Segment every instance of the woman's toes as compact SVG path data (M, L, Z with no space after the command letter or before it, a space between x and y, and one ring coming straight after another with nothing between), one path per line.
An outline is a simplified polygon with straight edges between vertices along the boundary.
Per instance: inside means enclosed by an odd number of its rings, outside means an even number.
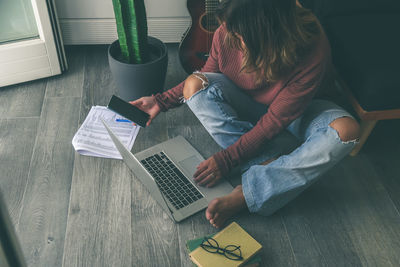
M222 227L226 220L228 219L238 212L247 207L246 205L241 186L237 186L231 193L223 197L215 199L210 202L208 207L206 211L206 217L209 221L214 227L218 228Z
M214 218L216 213L218 209L218 207L219 199L213 199L209 204L207 209L206 210L206 216L207 220L215 219Z

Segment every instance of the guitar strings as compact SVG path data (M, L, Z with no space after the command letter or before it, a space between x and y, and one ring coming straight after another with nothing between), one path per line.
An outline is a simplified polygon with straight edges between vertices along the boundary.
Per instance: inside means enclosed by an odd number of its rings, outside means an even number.
M219 0L205 0L205 17L206 15L205 24L206 22L205 28L207 32L206 37L206 45L207 53L205 54L209 55L212 44L210 44L210 38L212 34L208 33L210 32L213 33L219 25L218 26L217 20L215 16L215 10L219 4Z

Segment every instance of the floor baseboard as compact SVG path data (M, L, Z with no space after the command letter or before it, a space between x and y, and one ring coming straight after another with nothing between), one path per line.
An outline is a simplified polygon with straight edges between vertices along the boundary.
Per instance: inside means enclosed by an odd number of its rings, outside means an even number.
M117 39L115 19L111 18L106 18L104 19L59 19L64 44L67 45L92 44L108 44ZM190 17L183 17L179 18L148 18L148 29L149 35L157 38L166 43L171 43L180 42L183 34L191 24Z

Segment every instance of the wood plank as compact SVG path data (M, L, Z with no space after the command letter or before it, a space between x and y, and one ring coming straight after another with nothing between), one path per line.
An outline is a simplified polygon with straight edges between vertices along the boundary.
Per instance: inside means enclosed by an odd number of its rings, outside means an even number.
M25 83L17 85L9 86L0 89L0 118L6 118L29 117L38 117L40 116L44 98L47 80L44 79Z
M185 80L188 75L183 69L180 63L179 58L177 46L176 44L166 44L166 45L168 49L168 65L166 79L164 88L169 89L175 86L184 80Z
M80 124L83 122L92 106L97 105L107 106L112 95L116 93L117 89L114 82L109 68L107 56L107 46L92 46L91 49L88 49L86 54L85 69L83 90L82 97L82 101L80 119Z
M63 262L63 266L85 266L89 265L96 266L132 266L131 223L131 174L122 161L81 156L76 153L73 178L71 189L71 201L68 214L68 223L65 242ZM85 71L80 116L79 120L81 124L93 105L107 105L110 98L116 91L109 68L107 58L107 46L94 46L86 53Z
M136 177L131 178L132 208L132 250L135 257L135 264L138 266L180 266L179 243L177 229L178 225L174 223L155 201L150 195L146 189ZM141 151L159 143L167 140L166 118L166 113L160 113L149 127L141 129L133 148L134 153Z
M400 250L400 245L398 241L400 238L400 216L398 210L391 200L387 191L383 185L371 162L363 154L356 157L349 158L336 168L333 176L330 180L330 186L329 197L336 206L340 217L343 222L352 241L355 249L363 265L368 266L398 266L400 263L400 257L398 253ZM339 177L348 177L342 179Z
M139 181L136 177L131 177L132 205L132 252L135 258L135 266L180 266L179 243L177 229L178 225L174 223L155 201L150 195L144 186Z
M0 187L14 226L17 223L19 214L21 209L22 201L28 178L29 168L35 142L37 129L39 118L19 118L15 119L0 119L0 171L1 169Z
M202 211L180 222L178 226L178 235L180 247L180 258L181 262L180 266L193 266L193 264L189 257L187 248L186 247L186 242L189 240L201 237L205 235L216 233L218 231L206 220L204 211Z
M50 98L45 101L37 135L37 139L30 166L30 172L22 206L22 210L17 227L17 230L27 262L29 266L60 266L63 252L71 180L72 176L73 157L74 153L71 144L72 137L76 130L79 113L80 98Z
M371 134L368 141L361 152L363 154L371 161L375 171L388 192L390 197L400 212L400 189L400 181L399 177L400 171L400 156L399 158L400 144L399 140L400 132L400 120L390 120L386 121L380 121Z
M68 217L63 260L63 266L132 266L136 256L132 255L131 234L131 203L130 182L132 178L128 170L122 161L83 156L76 154L74 168Z
M361 152L363 154L370 160L371 165L379 178L379 180L385 188L391 200L399 213L400 210L400 181L399 177L400 171L400 159L399 155L400 149L400 143L398 139L400 132L400 120L391 120L389 121L381 121L376 127L365 146Z
M84 74L86 54L88 48L85 46L65 46L66 54L68 65L68 70L61 75L52 77L48 79L46 94L46 97L82 97L82 91L84 78Z
M114 264L115 256L111 254L106 258L98 261L91 258L83 259L85 254L80 251L91 251L95 254L106 254L111 253L112 248L124 246L119 255L120 261L118 265L131 265L132 252L135 256L135 260L139 265L151 262L155 266L164 265L167 261L173 267L177 253L177 248L175 224L168 218L148 194L122 161L114 161L100 158L101 163L93 159L77 156L79 161L82 165L76 165L74 174L77 178L76 188L74 182L71 192L72 213L69 217L67 243L65 247L64 266L97 262L102 266ZM98 46L88 51L85 74L82 103L82 110L80 120L82 122L91 106L99 104L105 106L116 89L108 65L106 47ZM166 139L163 130L164 115L160 114L154 121L150 127L141 130L134 146L134 150L139 151ZM121 179L119 183L114 185L114 181L98 190L93 191L94 197L90 199L85 199L81 188L86 188L91 184L99 184L99 176L111 177L115 175ZM96 243L89 242L79 247L74 245L82 233L82 227L87 227L85 223L92 225L96 220L100 221L102 227L88 232L92 237L104 236L104 239L97 237ZM114 206L107 206L108 201L104 202L97 199L103 195L102 191L106 191L107 187L120 188L114 194L110 193L109 198L113 199L122 198L116 202L125 204L120 206L121 210L117 215L110 209ZM113 234L119 238L113 238L108 234L104 232L108 225L113 221L112 216L102 219L103 214L113 214L122 218L115 227L126 229L125 233L118 232ZM86 174L83 165L89 170L95 170L94 173ZM75 206L79 206L79 215L74 214ZM83 177L90 182L84 184L79 177ZM106 168L110 161L112 166ZM85 216L88 212L90 216ZM125 207L126 202L129 206Z
M295 256L299 266L362 266L361 262L347 230L346 225L342 220L340 208L336 206L332 199L328 197L329 194L340 193L331 191L331 179L349 179L353 178L345 175L337 177L334 169L324 176L317 182L290 203L277 213L281 213L288 232Z
M300 266L297 261L293 252L291 241L289 238L286 227L282 219L282 215L278 213L267 217L256 214L251 214L247 211L239 214L229 221L235 221L240 225L259 242L262 244L263 248L261 252L262 266Z

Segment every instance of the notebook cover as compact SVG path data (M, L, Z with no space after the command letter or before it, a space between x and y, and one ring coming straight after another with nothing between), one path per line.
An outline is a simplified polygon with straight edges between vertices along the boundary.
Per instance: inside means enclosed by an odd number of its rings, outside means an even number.
M189 252L189 253L193 251L198 248L203 241L204 239L204 237L194 239L186 241L186 246ZM244 267L256 267L261 266L261 257L258 253L244 264ZM209 235L205 237L212 237L215 235ZM197 266L197 265L193 263L193 266Z
M242 266L254 255L261 250L262 246L242 228L241 228L237 223L233 222L225 228L214 236L214 238L219 244L223 248L228 245L239 245L242 252L243 261L236 261L228 259L224 255L210 253L199 247L190 253L189 255L192 261L199 266L204 267L212 266L229 267Z

